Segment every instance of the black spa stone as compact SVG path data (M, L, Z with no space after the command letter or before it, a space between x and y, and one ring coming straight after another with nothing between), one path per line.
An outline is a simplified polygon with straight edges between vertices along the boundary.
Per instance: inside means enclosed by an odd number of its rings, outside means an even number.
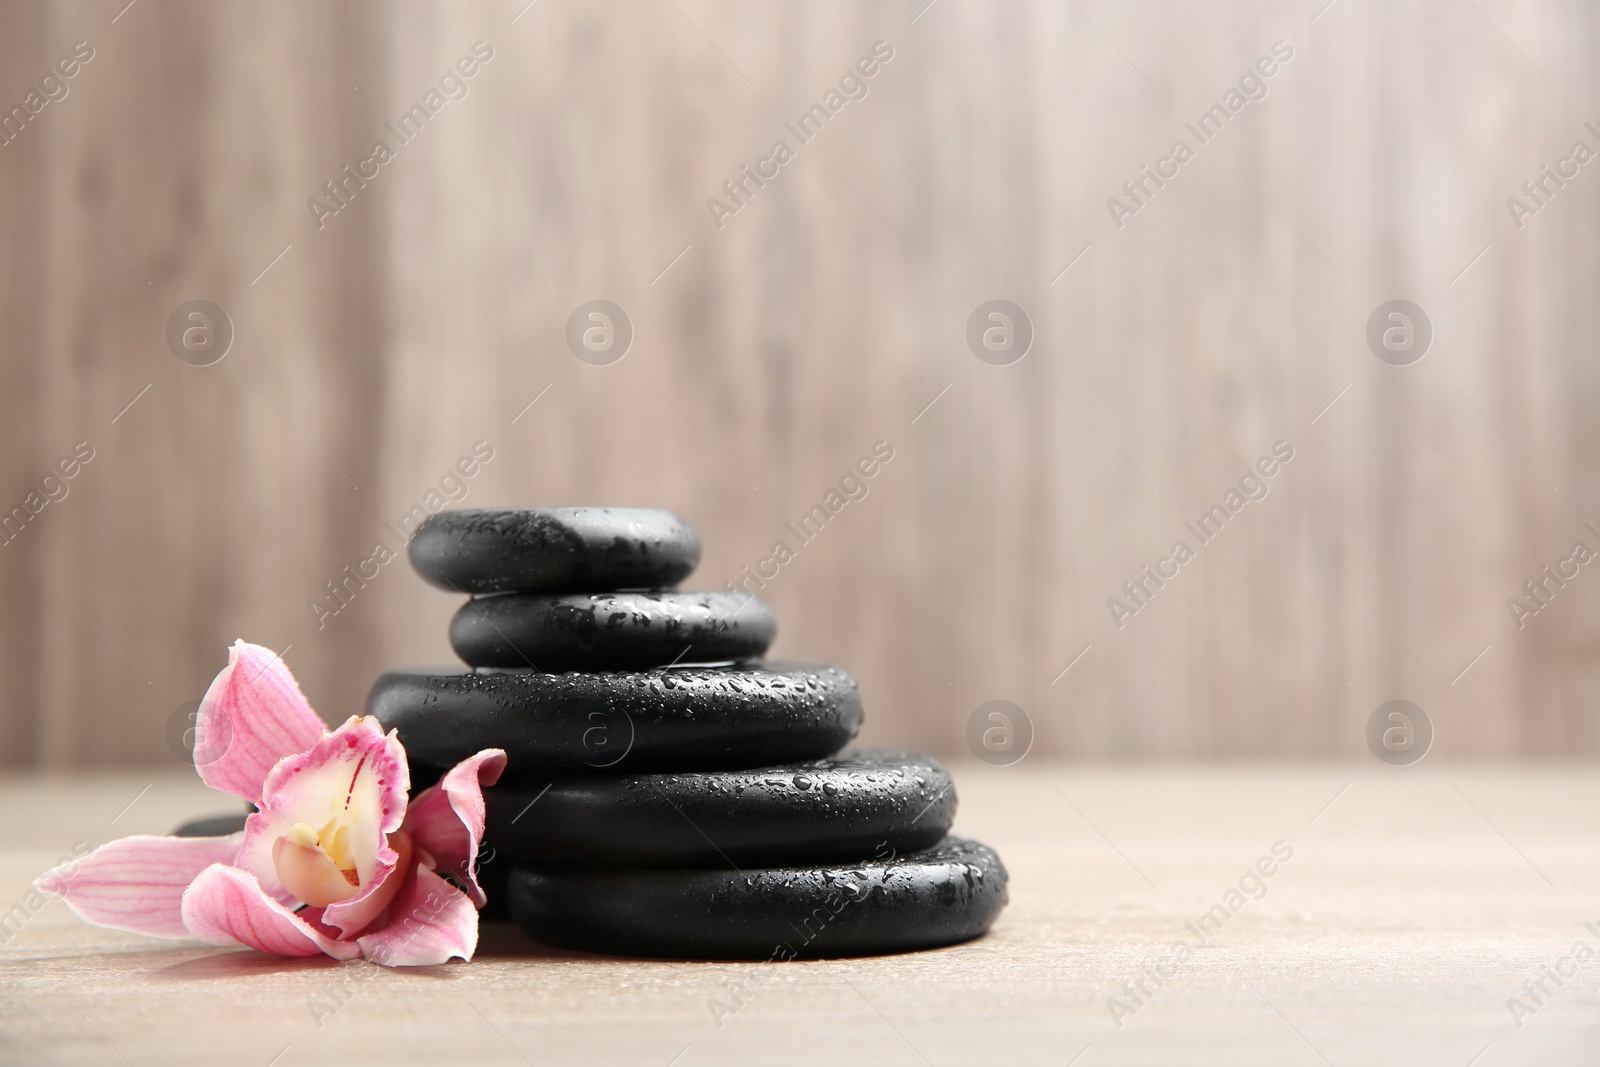
M566 507L562 508L473 509L443 511L424 520L410 542L409 553L414 569L431 584L464 593L523 592L578 592L671 587L687 576L699 562L701 547L697 533L684 519L668 511L642 508Z
M931 948L969 940L986 932L1007 902L1007 873L999 858L987 845L949 836L937 846L921 852L875 858L852 864L733 869L566 869L524 866L513 868L506 888L511 914L532 937L560 947L625 955L693 959L777 960L868 955Z
M763 766L829 756L853 739L862 721L862 707L855 679L838 668L767 662L738 668L680 668L630 672L548 674L531 671L400 670L382 674L369 694L366 709L387 728L396 728L413 764L448 767L488 746L507 750L508 773L515 776L612 768L617 771L696 770Z
M528 864L717 867L850 861L887 848L902 853L930 847L944 838L955 815L956 797L950 777L937 759L898 752L860 751L825 759L747 770L641 774L592 774L525 778L486 789L487 825L485 840L496 850Z
M614 592L559 595L517 594L477 597L468 601L453 617L449 631L452 647L465 663L477 667L528 668L546 671L585 670L635 670L678 663L726 662L761 657L776 633L776 620L768 604L747 593Z
M202 837L227 836L244 830L248 814L244 811L230 814L204 817L188 821L178 827L172 834L178 837Z
M514 862L509 856L497 853L492 847L482 847L477 855L476 876L487 899L485 905L479 912L480 921L504 921L510 918L507 900L506 885L510 872L514 867Z

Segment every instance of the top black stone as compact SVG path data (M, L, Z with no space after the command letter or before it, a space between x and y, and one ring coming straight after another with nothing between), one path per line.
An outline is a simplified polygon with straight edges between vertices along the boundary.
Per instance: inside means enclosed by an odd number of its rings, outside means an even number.
M571 507L446 510L427 518L417 529L408 551L415 570L432 585L462 593L521 592L561 593L664 588L676 585L696 567L702 551L697 533L683 518L664 510L639 508Z

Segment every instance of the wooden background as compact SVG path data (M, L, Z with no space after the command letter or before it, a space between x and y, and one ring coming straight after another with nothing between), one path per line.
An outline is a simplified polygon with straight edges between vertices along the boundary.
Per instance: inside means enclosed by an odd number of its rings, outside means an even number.
M843 664L863 681L870 741L964 754L967 716L986 699L1012 699L1032 716L1036 753L1089 759L1320 757L1363 755L1366 717L1390 697L1416 700L1435 723L1435 757L1595 753L1600 576L1587 566L1520 632L1505 603L1598 521L1596 166L1586 166L1519 230L1504 203L1600 120L1592 70L1600 30L1585 3L1138 3L732 4L712 1L319 4L296 0L98 0L0 6L0 104L9 109L79 39L96 55L0 156L0 509L9 510L80 440L95 459L0 554L0 759L13 765L169 762L168 721L201 694L235 636L279 647L326 719L342 720L385 666L449 659L444 627L455 604L393 562L321 627L309 605L481 439L496 450L463 505L598 503L669 506L699 525L707 553L690 586L719 587L755 561L879 439L896 457L764 591L781 619L778 653ZM469 87L319 231L306 204L480 39L495 50ZM1280 439L1295 459L1121 630L1105 604ZM1105 204L1281 39L1295 50L1267 88L1120 229ZM180 363L163 338L172 309L196 297L223 305L237 333L227 358L206 369ZM998 296L1025 307L1037 334L1025 359L1000 368L975 359L963 336L976 305ZM625 307L637 335L621 363L591 367L565 348L567 316L594 297ZM1422 362L1393 368L1366 348L1367 316L1393 297L1420 303L1436 334ZM818 137L801 146L784 130L881 39L895 54ZM705 200L782 137L796 157L719 230Z

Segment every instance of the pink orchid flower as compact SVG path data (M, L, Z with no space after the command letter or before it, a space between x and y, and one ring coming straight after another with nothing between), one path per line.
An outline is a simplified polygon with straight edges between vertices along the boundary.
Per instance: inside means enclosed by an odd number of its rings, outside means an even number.
M408 804L410 778L406 755L394 732L385 735L373 717L353 717L333 731L326 730L282 661L269 649L237 641L207 693L196 720L195 763L203 782L257 804L243 831L226 837L135 836L116 840L42 875L34 885L59 896L83 919L98 925L167 938L192 937L217 946L241 945L284 956L328 955L343 961L359 957L390 966L430 965L473 956L478 937L478 910L487 900L476 878L476 860L486 817L481 785L495 783L507 762L504 750L486 749L465 760ZM466 888L460 889L438 873L442 868Z

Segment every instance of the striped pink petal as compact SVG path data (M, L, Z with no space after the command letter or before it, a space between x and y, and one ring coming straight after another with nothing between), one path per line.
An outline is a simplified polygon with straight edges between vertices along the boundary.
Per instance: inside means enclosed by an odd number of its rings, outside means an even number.
M220 863L208 867L197 876L182 897L182 919L190 935L206 943L219 946L240 945L283 956L310 956L322 953L341 960L355 959L362 953L358 944L339 940L317 922L315 908L298 914L268 896L249 873Z
M204 698L196 718L194 762L203 782L252 802L260 797L267 774L282 757L310 749L322 735L325 727L306 700L286 665L270 649L238 641L229 649L229 664L216 676Z
M457 876L466 884L469 895L477 907L483 907L487 899L476 877L476 861L485 826L485 805L480 786L495 784L508 761L502 749L485 749L456 765L438 784L423 791L410 804L405 824L417 846L430 854L442 869Z
M158 937L183 938L188 936L181 913L181 903L186 890L199 873L213 864L232 862L240 849L243 833L226 836L185 838L142 835L119 839L105 844L79 860L66 862L42 874L33 885L42 892L57 895L81 918L93 924Z
M299 903L282 884L276 872L273 854L274 843L291 830L292 823L282 816L271 812L259 811L247 816L242 843L237 857L231 864L252 875L268 895L291 908Z
M392 903L387 925L357 939L363 954L369 961L392 967L442 964L454 956L471 961L478 941L478 915L472 901L454 886L419 864Z

